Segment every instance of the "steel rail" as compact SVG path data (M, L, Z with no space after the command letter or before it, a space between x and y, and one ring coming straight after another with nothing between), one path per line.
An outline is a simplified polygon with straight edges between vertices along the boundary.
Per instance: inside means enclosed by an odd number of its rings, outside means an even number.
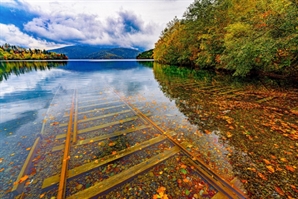
M62 163L61 173L60 178L58 190L57 199L61 199L65 198L66 184L66 182L67 176L66 176L68 168L68 162L70 158L69 155L70 146L71 136L72 124L75 100L76 90L73 95L71 107L69 115L68 129L66 139L64 153Z

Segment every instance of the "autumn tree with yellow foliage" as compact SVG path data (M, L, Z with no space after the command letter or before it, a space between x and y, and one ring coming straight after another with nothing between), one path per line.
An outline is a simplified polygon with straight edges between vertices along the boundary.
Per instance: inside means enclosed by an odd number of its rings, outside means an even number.
M245 76L254 72L266 75L274 75L284 77L298 74L298 10L297 1L292 0L216 0L195 0L188 8L181 20L176 18L170 22L162 33L159 39L155 45L154 54L154 59L159 62L176 65L186 65L197 68L225 69L232 72L233 76Z

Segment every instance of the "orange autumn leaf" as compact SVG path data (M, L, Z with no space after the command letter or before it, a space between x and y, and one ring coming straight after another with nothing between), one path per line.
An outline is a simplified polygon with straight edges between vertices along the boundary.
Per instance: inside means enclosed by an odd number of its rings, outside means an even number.
M117 152L115 151L113 151L112 154L113 155L117 154Z
M231 138L233 136L231 132L227 132L226 134L228 138Z
M31 161L34 162L40 159L42 157L40 155L38 156Z
M59 124L60 123L56 121L56 122L51 123L51 126L54 126Z
M263 159L263 160L267 165L272 163L266 159Z
M261 173L259 172L257 173L260 178L266 181L267 181L267 178Z
M4 168L2 168L1 167L0 172L3 172L4 170Z
M298 193L298 190L295 185L290 185L290 186L294 191Z
M111 142L110 141L109 146L113 146L117 144L115 142Z
M30 147L26 148L26 150L28 151L32 148Z
M275 191L276 191L279 195L284 196L284 194L283 190L279 187L278 186L274 186Z
M207 130L204 130L206 134L211 134L211 131Z
M165 192L166 188L162 186L158 188L157 191L158 193L162 193Z
M41 194L39 198L43 198L45 195L45 193Z
M20 179L18 182L19 183L21 183L28 179L28 177L30 176L26 175L21 178Z
M294 170L296 169L292 166L288 165L286 165L286 169L292 172L296 171Z
M187 166L183 164L182 163L181 168L183 168L183 169L187 168Z
M87 116L85 115L82 117L85 119L87 119Z
M275 172L274 168L270 165L271 166L266 166L266 168L271 172L269 173L274 173Z

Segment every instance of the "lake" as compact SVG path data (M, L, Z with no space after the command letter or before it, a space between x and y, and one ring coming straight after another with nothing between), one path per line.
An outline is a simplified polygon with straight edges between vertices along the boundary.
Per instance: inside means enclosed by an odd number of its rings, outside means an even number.
M1 80L0 85L0 198L84 198L166 198L221 198L232 193L240 197L245 195L251 198L269 198L298 197L297 171L298 163L298 87L296 81L264 79L238 79L206 71L189 70L160 64L151 61L121 60L72 60L65 62L1 62L0 69Z

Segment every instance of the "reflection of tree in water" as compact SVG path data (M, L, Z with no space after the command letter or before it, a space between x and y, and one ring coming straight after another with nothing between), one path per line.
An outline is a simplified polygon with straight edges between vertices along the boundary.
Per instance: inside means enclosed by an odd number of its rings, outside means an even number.
M67 65L67 62L60 61L62 62L27 62L19 61L17 62L0 62L0 81L7 80L11 74L14 74L18 76L22 74L24 74L33 71L33 70L38 71L48 70L55 67Z
M288 196L288 198L298 198L297 172L298 166L297 151L298 127L297 114L293 111L298 105L297 90L291 89L289 85L282 81L277 82L269 79L265 79L261 82L256 80L235 80L221 76L209 76L197 78L193 78L197 74L190 72L186 73L183 69L155 64L154 67L154 73L155 77L166 96L175 101L176 105L179 109L188 119L191 124L197 125L199 129L208 134L215 130L220 130L217 131L222 142L227 143L227 147L231 149L230 153L227 156L232 164L233 170L243 183L251 198L278 198ZM223 95L219 95L219 92L225 93L231 90L240 90L241 94L236 94L233 92ZM288 86L282 89L282 85Z
M153 68L153 63L155 62L151 61L137 61L139 64L146 67Z

